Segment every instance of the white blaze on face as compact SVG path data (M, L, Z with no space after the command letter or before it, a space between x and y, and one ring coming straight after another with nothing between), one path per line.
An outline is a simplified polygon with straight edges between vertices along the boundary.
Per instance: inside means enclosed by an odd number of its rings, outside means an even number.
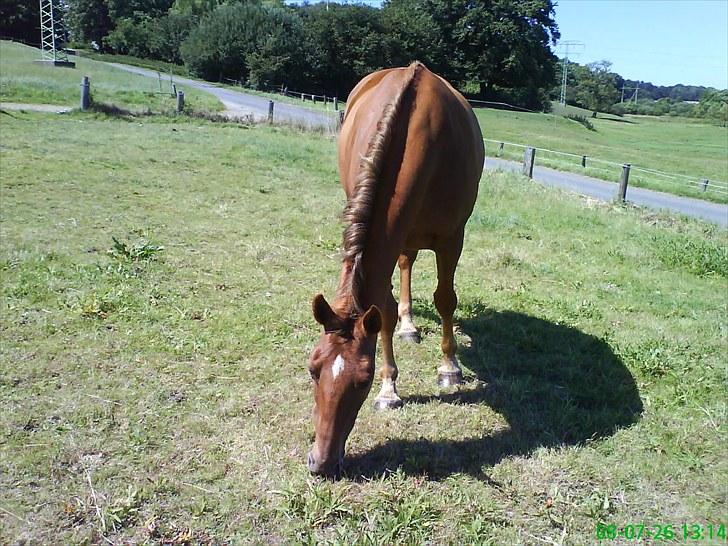
M337 356L331 368L332 372L332 376L334 380L335 380L344 368L344 360L341 355L337 355Z

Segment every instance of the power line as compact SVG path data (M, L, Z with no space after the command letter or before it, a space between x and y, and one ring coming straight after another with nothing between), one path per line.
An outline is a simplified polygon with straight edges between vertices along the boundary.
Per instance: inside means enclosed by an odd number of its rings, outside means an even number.
M575 41L564 41L560 42L559 46L562 50L563 54L562 82L560 98L560 102L562 105L566 104L566 92L567 84L568 64L569 54L571 49L572 55L577 55L584 51L585 46L583 42L579 41Z

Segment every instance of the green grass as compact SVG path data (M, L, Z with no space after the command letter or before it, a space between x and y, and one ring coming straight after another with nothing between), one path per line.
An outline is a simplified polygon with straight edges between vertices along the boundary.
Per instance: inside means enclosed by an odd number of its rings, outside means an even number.
M525 145L619 163L626 163L653 170L689 176L690 180L682 178L671 179L634 170L630 173L630 184L672 193L721 202L728 202L728 129L700 121L681 118L637 116L620 117L605 114L592 119L590 112L567 106L565 114L586 115L594 130L562 115L514 112L486 109L475 109L485 138ZM581 157L569 157L537 151L536 164L618 182L621 171L621 166L601 164L588 159L586 170L581 165ZM722 192L712 190L702 193L699 183L704 178L723 183ZM516 160L522 159L524 149L505 145L504 157ZM488 155L497 155L498 143L487 142Z
M80 85L82 77L86 75L90 77L92 100L136 112L170 113L174 111L176 103L171 94L159 94L160 84L158 80L130 73L84 57L74 57L75 68L48 67L34 63L40 56L38 49L12 42L0 41L0 101L9 102L51 104L77 106L80 100ZM190 111L222 111L222 104L210 94L181 86L178 88L185 91L186 109ZM169 80L162 77L161 91L170 92Z
M334 140L282 129L151 118L132 123L91 114L2 116L0 239L1 302L0 321L0 534L12 543L128 543L533 544L545 541L576 545L594 543L596 523L716 524L725 519L726 345L726 232L714 226L594 202L531 184L514 174L486 173L467 234L457 279L459 355L469 382L459 391L438 391L435 382L439 353L439 327L430 295L435 287L434 257L424 251L414 270L415 315L424 338L421 345L396 344L404 409L376 414L367 401L347 446L348 477L336 483L311 478L304 463L312 439L311 398L306 362L319 333L310 311L310 300L319 290L332 298L338 273L343 194L337 182Z

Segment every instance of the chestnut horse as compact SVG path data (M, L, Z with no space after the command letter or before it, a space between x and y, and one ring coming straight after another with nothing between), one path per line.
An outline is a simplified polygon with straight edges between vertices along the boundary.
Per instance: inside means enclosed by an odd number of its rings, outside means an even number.
M411 316L410 273L419 248L435 250L438 280L434 301L442 320L443 363L437 368L440 385L461 383L462 374L455 355L456 345L453 333L453 315L457 302L453 284L456 266L462 249L464 228L474 206L484 160L484 147L479 125L467 101L447 82L416 61L408 67L383 70L367 75L350 93L338 146L339 173L348 201L344 212L343 261L338 290L332 306L319 294L313 300L313 316L325 329L310 358L309 370L314 382L314 408L315 442L307 460L311 472L337 477L342 469L345 443L374 380L377 334L381 331L382 356L381 389L374 402L377 408L395 408L403 404L396 390L397 369L393 352L393 336L399 313L402 338L418 338ZM393 296L391 278L397 262L401 272L401 300L399 308Z

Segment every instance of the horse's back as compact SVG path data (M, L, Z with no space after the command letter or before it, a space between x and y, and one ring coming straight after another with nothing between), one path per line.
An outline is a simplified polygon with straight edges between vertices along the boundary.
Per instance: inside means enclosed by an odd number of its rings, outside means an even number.
M346 120L339 141L339 167L343 185L348 197L352 195L360 165L386 108L408 77L407 71L415 69L415 75L403 99L381 171L382 192L378 196L379 206L375 207L382 215L380 221L395 218L397 223L391 228L404 230L406 248L435 248L437 244L462 228L473 209L484 160L484 147L479 125L467 101L443 79L419 63L406 68L389 69L373 73L362 80L351 93L347 102Z

